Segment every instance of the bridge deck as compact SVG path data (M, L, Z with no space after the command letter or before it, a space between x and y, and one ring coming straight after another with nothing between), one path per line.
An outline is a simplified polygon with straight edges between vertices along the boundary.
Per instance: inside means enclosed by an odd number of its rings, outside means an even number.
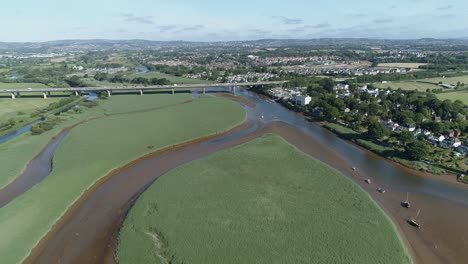
M120 91L143 90L183 89L192 89L213 88L222 87L220 88L239 87L244 87L260 85L274 85L283 84L288 81L272 81L270 82L258 82L236 83L225 83L203 84L187 84L148 86L135 86L95 87L81 87L59 88L33 88L11 89L1 89L0 93L17 93L40 92L76 92L99 91Z

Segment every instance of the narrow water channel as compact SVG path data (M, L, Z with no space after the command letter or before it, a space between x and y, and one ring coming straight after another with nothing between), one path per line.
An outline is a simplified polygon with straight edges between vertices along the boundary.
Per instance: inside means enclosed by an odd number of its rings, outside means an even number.
M31 127L34 125L46 121L44 120L39 120L31 124L29 124L6 135L2 136L0 136L0 144L15 138L27 132L29 132L31 131Z
M0 190L0 208L1 208L9 203L17 197L24 193L40 182L51 173L52 169L52 162L54 153L56 149L68 134L70 130L64 130L60 134L50 141L48 145L29 163L23 173L18 177L11 183L4 188Z
M248 125L239 127L227 134L202 142L179 148L144 159L117 174L108 177L86 193L68 212L33 252L26 262L31 263L114 263L114 253L119 228L128 210L139 195L146 187L168 171L190 161L203 158L215 152L241 144L269 132L278 133L301 150L338 169L357 183L383 208L396 225L417 263L464 263L468 258L468 230L466 226L468 219L468 188L424 177L375 155L339 138L316 124L308 122L304 117L288 110L272 101L245 90L239 90L238 95L246 98L256 104L256 108L248 108ZM417 230L406 223L420 208L421 212L419 220L423 228ZM400 202L405 199L408 191L412 207L407 209L401 207ZM376 190L380 186L388 191L384 194L379 194ZM363 183L366 178L372 179L372 184ZM351 170L352 166L356 167L356 171Z

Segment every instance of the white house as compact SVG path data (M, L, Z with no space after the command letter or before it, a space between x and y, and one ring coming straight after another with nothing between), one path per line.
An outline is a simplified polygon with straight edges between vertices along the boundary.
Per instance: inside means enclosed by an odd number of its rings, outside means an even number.
M462 145L462 143L458 138L454 138L452 142L453 142L452 145L454 148L457 148Z
M309 96L305 96L299 95L301 96L296 96L295 95L294 100L296 104L300 104L302 106L308 105L311 101L311 97Z

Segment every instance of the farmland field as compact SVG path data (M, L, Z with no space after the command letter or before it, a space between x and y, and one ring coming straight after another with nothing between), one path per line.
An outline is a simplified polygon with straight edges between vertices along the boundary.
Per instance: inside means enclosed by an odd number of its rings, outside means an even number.
M180 167L161 177L141 196L129 214L120 233L117 257L120 263L288 263L411 263L411 259L392 223L364 191L337 171L301 152L276 135L270 134L240 146L217 153L203 160L195 161Z
M140 77L149 78L147 79L156 78L165 78L172 82L172 83L179 84L198 84L211 83L210 81L204 80L195 79L180 77L159 72L147 72L149 73L133 74L128 76L131 78Z
M454 92L442 93L436 95L439 99L444 100L448 99L453 101L457 100L461 100L463 103L468 105L468 91L458 91Z
M244 109L238 104L223 98L213 97L204 97L191 103L179 104L191 97L187 94L182 95L157 95L152 102L148 100L144 111L138 112L141 97L133 95L134 100L130 100L131 96L119 100L116 105L112 105L112 98L102 106L92 110L87 116L102 115L102 108L109 112L120 112L119 105L126 104L126 111L133 111L132 113L107 116L87 122L74 128L58 148L54 156L54 167L52 173L44 180L26 193L14 200L0 211L0 232L2 236L0 243L0 254L4 263L17 263L22 261L41 238L51 229L53 225L72 203L78 199L84 191L112 170L150 152L166 147L223 131L243 122L246 115ZM26 151L30 146L17 139L20 150ZM16 159L14 155L8 155L5 159ZM147 149L149 145L154 146L154 150ZM166 102L180 102L174 105ZM222 111L223 115L216 114Z
M428 89L432 90L433 89L440 89L439 82L446 84L451 84L456 86L457 82L464 83L468 86L468 75L464 75L456 77L438 78L430 78L414 80L394 82L390 82L385 84L379 83L374 83L375 86L379 88L386 88L391 87L392 89L396 89L400 88L404 90L412 90L425 91Z
M450 84L455 85L458 83L456 82L464 83L468 85L468 75L464 75L462 76L455 77L437 78L433 78L423 79L420 81L424 81L431 82L437 84L440 82L444 83L445 84Z
M378 83L374 83L375 86L382 89L385 89L389 87L392 89L396 89L400 88L403 90L416 90L424 92L428 89L432 90L433 89L438 89L442 88L435 84L418 82L414 81L401 81L399 82Z

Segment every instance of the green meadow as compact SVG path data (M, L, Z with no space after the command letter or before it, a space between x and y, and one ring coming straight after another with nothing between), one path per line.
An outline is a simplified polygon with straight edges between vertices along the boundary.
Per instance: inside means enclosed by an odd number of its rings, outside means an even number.
M87 119L103 117L107 115L114 115L128 112L149 111L156 108L166 107L172 105L179 104L191 98L189 94L178 94L174 95L146 95L142 97L133 95L129 96L113 96L107 100L100 101L98 106L91 109L86 109L82 114L62 113L60 116L64 121L55 128L40 135L33 136L29 133L24 134L19 137L0 144L0 164L8 164L8 166L0 166L0 189L15 179L24 169L27 164L47 143L55 134L59 133L61 129ZM28 101L33 99L17 99L14 104L27 104Z
M16 100L8 99L0 99L0 123L6 121L10 118L16 118L22 116L28 116L36 110L47 107L50 103L56 102L60 100L60 98L50 98L46 100L42 98L27 98L23 99L14 99Z
M77 200L85 190L111 171L137 158L156 150L227 130L243 122L246 116L245 110L237 103L222 98L207 96L190 103L180 104L191 97L188 93L178 95L118 96L110 98L99 106L88 111L82 116L73 118L74 122L91 117L101 117L82 124L73 129L57 149L53 159L54 167L53 172L43 181L21 196L0 210L0 232L2 236L0 243L0 255L3 263L17 263L21 262L73 202ZM32 155L48 141L53 131L41 137L26 136L8 144L6 150L15 145L15 150L6 155L0 152L1 163L5 164L17 158L22 159L24 168L28 158L14 156L22 151ZM39 147L32 152L29 142L36 140L41 142L34 142ZM154 146L154 150L149 150L147 146ZM16 174L23 168L17 167Z
M383 84L384 83L374 83L375 86L382 89L386 89L389 87L392 89L397 89L401 88L403 90L415 90L419 91L424 92L428 89L431 90L436 89L440 89L441 87L437 85L437 83L433 84L433 83L420 82L414 81L400 81L398 82L391 82Z
M441 93L436 95L439 99L444 100L448 99L449 100L455 101L456 100L461 100L464 104L468 104L468 91L455 91L457 92L453 92Z
M126 219L120 234L117 256L119 263L258 263L373 263L412 263L411 259L394 226L384 213L361 188L335 170L299 151L278 136L270 134L245 144L216 154L205 159L192 162L177 168L158 179L149 189L142 194Z
M442 78L428 78L415 80L401 81L391 82L383 84L381 83L373 83L376 87L385 89L389 87L393 89L397 89L400 88L404 90L412 90L425 91L428 89L432 90L433 89L438 89L443 88L437 85L441 82L445 84L457 85L458 82L463 83L468 86L468 75L462 75L462 76Z

